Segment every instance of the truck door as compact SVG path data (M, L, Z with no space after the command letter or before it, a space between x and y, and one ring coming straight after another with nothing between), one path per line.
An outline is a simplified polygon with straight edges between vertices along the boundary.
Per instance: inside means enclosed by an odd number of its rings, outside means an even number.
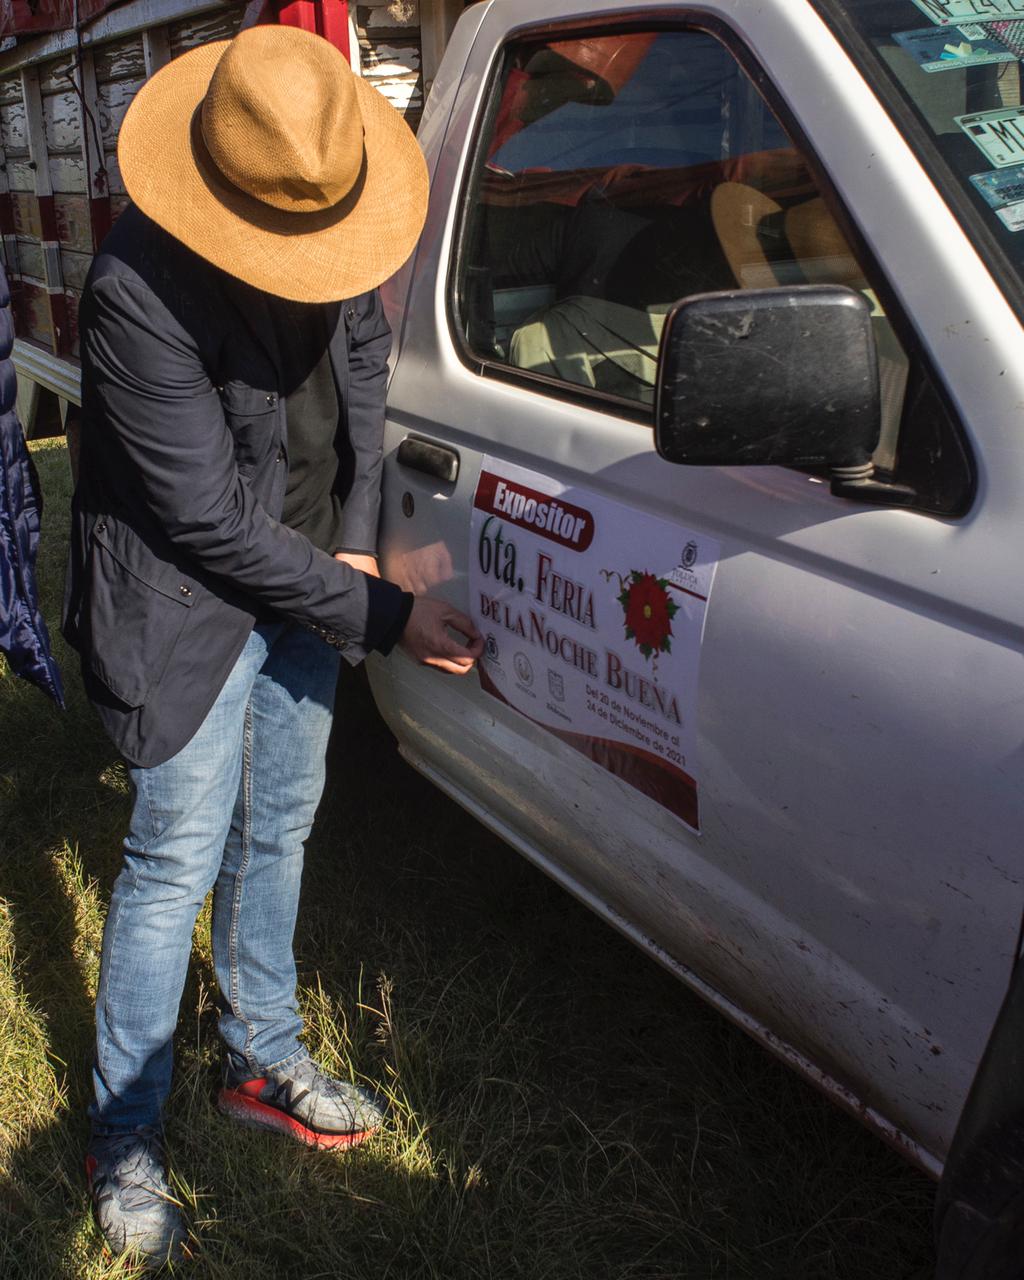
M478 679L445 682L400 658L373 666L374 691L407 756L492 826L774 1048L936 1169L1005 988L1020 915L1020 856L1009 866L1005 837L1023 818L1018 696L1024 593L1001 588L1023 456L1005 435L1024 396L1021 328L936 192L835 39L805 3L720 0L690 14L672 5L596 2L575 18L570 5L495 2L483 13L460 79L431 125L432 207L406 300L401 347L389 394L383 570L412 589L442 592L475 617L488 640ZM667 308L682 295L802 282L847 284L871 305L884 402L879 471L915 491L912 507L870 506L835 497L813 469L672 467L655 456L650 423L659 338Z

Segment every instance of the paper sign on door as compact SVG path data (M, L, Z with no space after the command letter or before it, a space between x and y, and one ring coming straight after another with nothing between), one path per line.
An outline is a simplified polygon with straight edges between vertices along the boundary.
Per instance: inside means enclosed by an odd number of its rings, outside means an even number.
M699 830L696 716L699 662L705 614L719 554L718 543L704 534L488 456L483 460L471 521L470 569L471 611L487 642L479 673L483 688Z

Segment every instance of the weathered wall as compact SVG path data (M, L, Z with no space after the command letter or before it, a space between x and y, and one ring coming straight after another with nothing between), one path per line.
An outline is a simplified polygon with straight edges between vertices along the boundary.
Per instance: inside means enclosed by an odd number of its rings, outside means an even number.
M245 6L239 3L84 47L80 71L76 47L31 67L0 73L0 219L5 264L11 284L17 334L61 356L78 356L77 316L81 293L94 249L127 200L116 157L117 134L128 107L149 73L189 48L235 34L244 18ZM422 110L419 15L417 0L378 0L351 7L358 35L360 72L416 127Z
M403 114L414 129L418 124L423 105L420 43L419 8L417 0L379 0L375 3L355 5L355 20L358 37L361 73Z

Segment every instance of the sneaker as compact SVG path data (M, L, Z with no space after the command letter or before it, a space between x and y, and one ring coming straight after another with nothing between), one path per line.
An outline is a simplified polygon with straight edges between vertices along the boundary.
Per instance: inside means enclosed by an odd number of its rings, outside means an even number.
M90 1139L85 1162L88 1188L97 1221L109 1246L115 1254L133 1252L156 1263L182 1260L187 1254L188 1230L178 1201L167 1182L163 1147L159 1134L150 1127L141 1127L129 1133Z
M225 1063L224 1084L218 1096L218 1107L225 1114L246 1124L287 1134L316 1149L331 1149L355 1145L363 1141L381 1125L383 1114L368 1091L323 1074L310 1058L257 1078L248 1078L235 1072L229 1063Z

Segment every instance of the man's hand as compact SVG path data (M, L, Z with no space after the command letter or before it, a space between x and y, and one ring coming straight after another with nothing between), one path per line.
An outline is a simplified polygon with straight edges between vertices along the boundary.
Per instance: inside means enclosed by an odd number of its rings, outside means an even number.
M484 646L483 638L467 616L444 601L428 596L417 596L399 643L415 661L438 668L451 674L464 675L471 671ZM464 646L454 641L447 631L449 627L466 638L468 643Z
M334 553L334 558L346 563L355 569L374 577L380 577L379 567L375 557L365 554L341 552Z

